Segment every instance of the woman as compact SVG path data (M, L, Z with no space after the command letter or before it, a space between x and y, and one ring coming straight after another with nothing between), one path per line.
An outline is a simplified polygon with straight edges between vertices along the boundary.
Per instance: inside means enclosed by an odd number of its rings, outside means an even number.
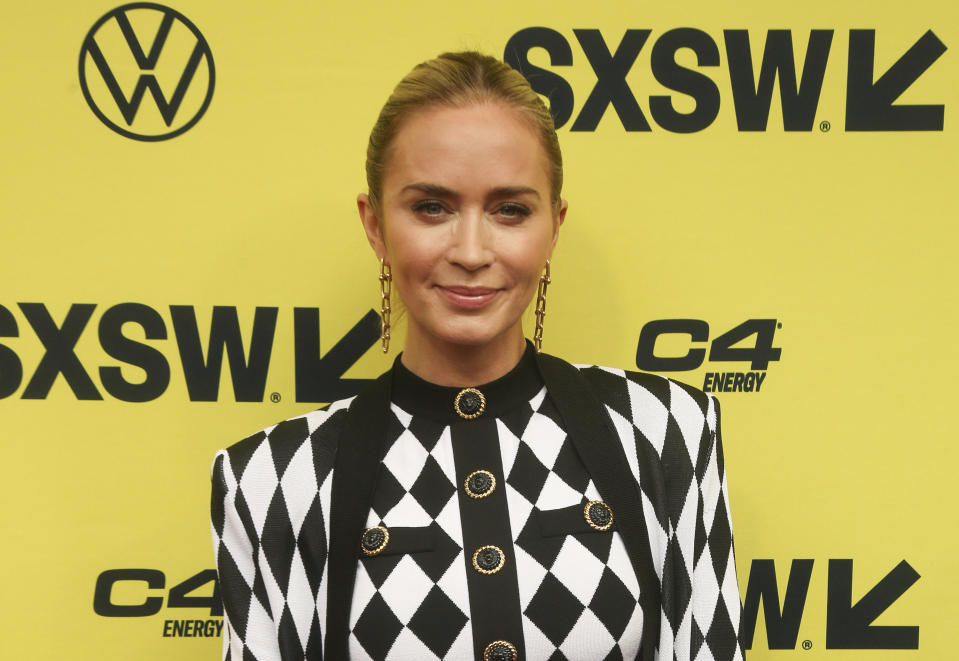
M357 198L361 222L381 266L384 351L388 348L392 286L406 306L409 326L405 349L388 372L357 397L270 427L219 453L214 464L212 514L220 584L226 612L225 659L427 659L542 660L743 658L737 637L740 610L720 439L718 403L709 395L661 377L598 367L577 368L539 351L551 254L566 213L559 146L549 112L521 75L493 58L467 52L444 54L415 68L395 89L371 133L367 159L368 193ZM520 317L537 295L536 346L525 340Z

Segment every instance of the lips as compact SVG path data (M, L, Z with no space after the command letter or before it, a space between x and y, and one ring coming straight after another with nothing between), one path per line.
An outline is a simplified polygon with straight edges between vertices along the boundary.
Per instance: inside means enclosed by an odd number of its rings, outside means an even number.
M499 291L497 288L467 286L440 286L438 288L445 298L456 307L467 309L478 309L483 307L493 300Z

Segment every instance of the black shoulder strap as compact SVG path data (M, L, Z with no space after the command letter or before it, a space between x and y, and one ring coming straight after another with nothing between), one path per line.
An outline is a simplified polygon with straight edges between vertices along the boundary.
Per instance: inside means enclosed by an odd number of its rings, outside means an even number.
M625 453L603 404L590 384L577 368L554 356L537 354L537 362L547 387L563 418L570 438L605 502L611 507L640 586L640 600L643 610L643 632L640 658L644 661L652 661L658 645L661 616L660 584L655 572L639 489L629 467Z
M337 448L332 486L330 536L328 556L328 588L325 652L324 658L333 661L348 660L349 618L359 552L359 542L371 505L374 483L383 454L388 433L391 373L387 371L355 398L348 409L346 422Z

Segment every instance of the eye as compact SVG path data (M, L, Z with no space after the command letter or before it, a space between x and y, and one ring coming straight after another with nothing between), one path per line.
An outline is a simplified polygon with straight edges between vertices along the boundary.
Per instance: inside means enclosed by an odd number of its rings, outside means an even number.
M518 203L509 202L501 205L497 211L498 214L506 218L517 220L523 219L531 214L530 209Z
M414 204L412 208L414 212L430 217L439 217L447 211L441 202L434 200L423 200Z

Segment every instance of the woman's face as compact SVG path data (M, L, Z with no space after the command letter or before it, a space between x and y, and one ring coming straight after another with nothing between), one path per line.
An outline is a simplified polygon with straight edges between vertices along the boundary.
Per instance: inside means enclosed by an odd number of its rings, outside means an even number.
M499 104L476 104L458 108L436 107L425 109L409 117L396 134L383 181L378 219L365 194L357 199L366 232L378 257L385 257L392 270L393 284L408 311L409 341L418 333L417 340L473 345L515 341L522 336L521 317L534 294L546 260L550 257L567 208L564 200L555 216L551 202L547 157L534 131L517 111Z

